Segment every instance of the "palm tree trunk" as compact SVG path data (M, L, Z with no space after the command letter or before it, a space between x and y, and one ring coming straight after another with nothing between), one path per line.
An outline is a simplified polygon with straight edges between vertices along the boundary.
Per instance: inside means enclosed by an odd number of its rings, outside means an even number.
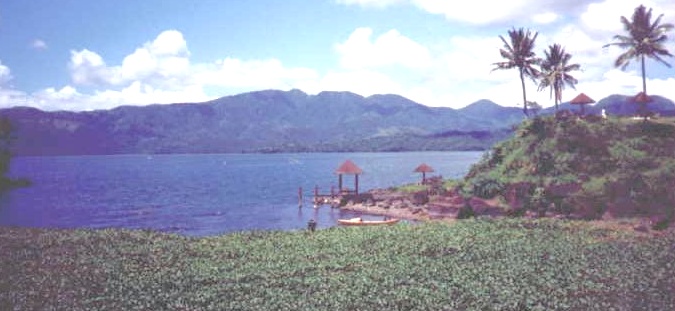
M645 97L645 99L647 95L646 90L646 82L645 63L644 54L641 54L641 60L642 78L643 90L642 90ZM640 112L643 116L643 121L646 122L647 118L647 109L646 104L647 106L646 99L644 102L640 103L640 108L641 112Z
M553 88L555 89L555 93L554 91L555 100L554 101L555 105L555 109L556 113L558 112L559 108L559 102L561 98L561 91L557 86Z
M646 80L645 67L645 63L644 54L641 54L641 62L642 76L643 90L642 90L645 95L647 95L646 90Z
M526 95L526 91L525 87L524 78L523 68L519 68L520 77L522 89L523 101L523 112L527 118L528 117L529 117L527 105Z

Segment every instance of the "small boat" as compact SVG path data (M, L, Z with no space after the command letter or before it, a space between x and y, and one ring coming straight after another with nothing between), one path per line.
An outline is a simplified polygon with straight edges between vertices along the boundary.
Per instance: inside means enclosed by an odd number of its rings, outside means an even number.
M345 219L339 219L337 220L340 225L353 226L358 226L381 225L389 225L394 224L400 221L400 219L394 218L393 218L386 220L363 220L362 218L358 217L357 218Z

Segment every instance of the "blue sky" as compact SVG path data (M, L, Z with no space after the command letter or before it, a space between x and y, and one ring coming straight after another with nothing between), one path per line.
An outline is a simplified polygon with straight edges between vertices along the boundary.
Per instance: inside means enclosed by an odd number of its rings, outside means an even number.
M580 1L526 0L509 1L475 0L464 2L436 0L344 0L228 1L146 0L142 1L34 0L4 0L0 5L0 107L31 106L46 110L84 110L107 109L121 105L144 105L157 103L198 102L243 92L266 89L300 89L310 94L326 91L349 91L366 96L385 93L399 94L426 105L458 108L484 98L506 106L520 106L520 84L516 70L491 72L492 64L501 60L498 51L502 44L498 37L512 27L527 27L539 32L536 49L539 54L551 43L561 43L573 56L572 60L583 69L573 75L580 80L576 90L567 89L562 96L566 102L582 91L597 100L611 94L635 95L641 88L640 72L634 65L623 71L613 68L613 61L621 50L601 47L622 31L619 16L630 16L636 6L642 3L654 9L654 15L664 14L664 21L675 23L675 6L668 0L633 1L629 0ZM652 61L648 65L648 93L675 98L675 70ZM553 104L548 91L537 92L535 84L527 82L528 97L547 107ZM668 47L675 54L675 41L671 40Z

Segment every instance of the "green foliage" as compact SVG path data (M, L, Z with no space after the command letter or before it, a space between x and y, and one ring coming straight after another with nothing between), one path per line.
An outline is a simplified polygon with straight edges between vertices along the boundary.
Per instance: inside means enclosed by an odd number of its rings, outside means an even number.
M577 214L584 219L597 219L607 210L607 206L609 199L607 195L607 189L608 181L604 178L593 178L584 184L583 185L582 190L569 196L568 201L569 205L574 206Z
M10 146L12 139L13 126L9 119L5 117L1 117L0 120L0 177L4 177L8 171L11 159Z
M650 238L638 237L630 233L596 228L577 222L503 219L499 220L466 220L452 224L434 223L373 228L338 228L309 232L243 232L218 237L192 238L141 231L111 230L47 230L0 228L0 305L17 310L477 310L672 310L675 306L675 253L672 249L675 239L672 233Z
M491 152L486 153L482 160L471 168L464 181L474 187L467 189L473 196L486 197L499 185L501 193L512 185L523 182L533 184L543 190L534 198L524 198L531 209L541 212L541 204L553 202L558 205L556 209L561 210L560 203L572 208L571 212L585 218L597 218L610 207L618 208L617 214L634 215L671 215L675 200L671 194L675 178L672 156L675 152L675 122L671 119L662 119L655 122L645 122L623 119L612 119L582 118L562 112L555 116L539 117L524 121L517 130L515 137L496 145ZM581 190L576 193L562 194L564 200L560 201L561 194L550 194L549 188L568 184L577 184Z
M500 181L487 177L482 177L473 179L472 184L472 193L477 196L481 198L488 199L492 198L499 194L501 194L504 189L504 185Z
M17 180L8 178L6 175L9 171L12 155L10 151L10 146L14 138L14 129L11 121L5 117L0 117L0 192L16 187L30 186L30 181L23 179L19 179Z
M410 185L405 185L395 188L395 191L398 191L408 193L414 193L427 190L427 186L423 185L415 184L408 184Z

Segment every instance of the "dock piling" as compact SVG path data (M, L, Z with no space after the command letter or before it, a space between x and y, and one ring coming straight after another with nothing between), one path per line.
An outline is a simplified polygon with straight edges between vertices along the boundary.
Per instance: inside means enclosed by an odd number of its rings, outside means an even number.
M302 189L303 191L302 187L299 187L298 194L298 206L300 209L303 205L303 194Z

